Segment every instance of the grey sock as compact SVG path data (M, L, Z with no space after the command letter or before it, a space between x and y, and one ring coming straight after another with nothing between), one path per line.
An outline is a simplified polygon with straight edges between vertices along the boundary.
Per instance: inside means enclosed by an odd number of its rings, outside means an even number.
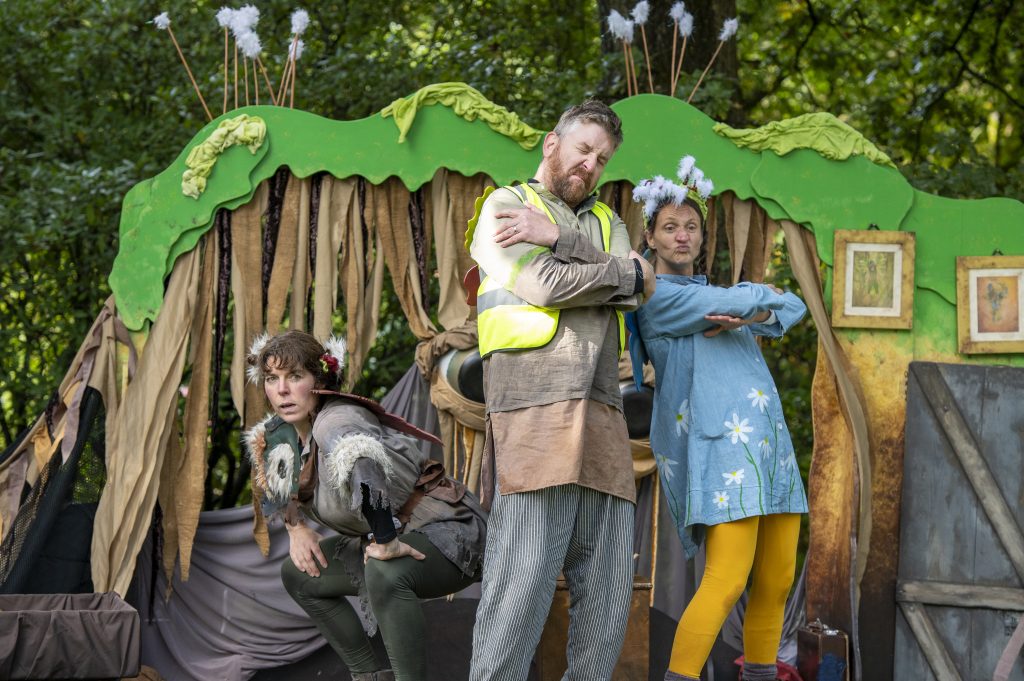
M699 678L686 676L670 671L666 671L664 681L700 681Z
M743 681L776 681L777 667L776 663L766 664L760 664L744 662L742 670L742 677Z

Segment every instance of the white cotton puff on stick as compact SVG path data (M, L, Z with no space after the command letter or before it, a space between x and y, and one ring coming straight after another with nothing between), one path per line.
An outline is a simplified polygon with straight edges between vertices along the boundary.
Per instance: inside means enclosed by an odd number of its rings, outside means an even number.
M235 10L228 7L222 7L216 14L216 19L220 28L230 28L235 11Z
M300 59L304 51L305 45L303 39L299 39L292 44L289 43L288 58L296 61Z
M309 15L307 11L300 9L296 9L291 16L291 29L292 33L301 35L309 25Z
M237 40L239 48L247 59L256 59L262 51L262 47L261 42L257 34L253 31L249 31L238 37Z
M153 18L152 22L158 30L166 30L169 28L171 21L167 12L163 12Z
M247 33L253 31L259 20L259 10L255 7L251 5L246 5L241 8L234 11L230 26L237 41Z
M631 14L635 23L640 26L645 25L649 17L650 7L648 0L642 0L634 6Z
M719 36L719 41L726 41L733 37L737 32L739 23L738 18L733 18L725 21Z
M612 10L607 17L607 22L609 30L615 39L621 40L625 40L625 33L626 29L625 25L626 19L616 10Z
M671 7L669 13L670 17L674 22L678 23L682 21L683 17L686 13L684 2L676 2Z
M679 23L679 32L681 37L686 38L690 37L692 35L694 27L694 19L692 14L685 12Z
M632 44L634 36L634 32L635 24L632 20L625 20L624 25L624 29L623 40L628 43Z

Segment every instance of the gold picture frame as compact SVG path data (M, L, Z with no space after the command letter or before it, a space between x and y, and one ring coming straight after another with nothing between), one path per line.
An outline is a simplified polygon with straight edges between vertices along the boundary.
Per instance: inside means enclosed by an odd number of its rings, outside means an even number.
M957 318L959 352L969 354L1024 353L1024 256L958 256L956 262Z
M836 230L834 236L834 275L832 302L832 323L833 327L896 329L912 329L913 323L915 233L902 231L858 230Z

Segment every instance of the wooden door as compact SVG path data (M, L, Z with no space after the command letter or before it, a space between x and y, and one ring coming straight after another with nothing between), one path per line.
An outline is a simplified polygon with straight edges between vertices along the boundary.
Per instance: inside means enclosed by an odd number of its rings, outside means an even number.
M912 362L909 371L897 602L894 679L922 681L989 680L1024 612L1024 475L1024 369ZM1018 656L1008 679L1024 681L1024 665Z

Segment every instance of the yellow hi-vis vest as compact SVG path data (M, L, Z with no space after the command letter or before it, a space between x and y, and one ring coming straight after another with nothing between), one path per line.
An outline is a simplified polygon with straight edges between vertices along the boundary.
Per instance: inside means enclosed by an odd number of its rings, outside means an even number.
M535 306L515 295L487 276L481 268L480 273L481 279L477 294L478 332L480 355L485 357L494 352L530 349L544 346L553 338L557 330L560 310L553 308ZM542 210L553 223L557 222L536 191L526 183L505 187L514 192L524 203L529 203ZM603 247L606 252L610 250L612 209L598 200L592 209L601 226ZM495 188L489 186L475 204L475 213L468 223L465 242L466 249L470 248L483 203ZM619 355L625 346L625 326L623 313L616 311L619 334ZM545 247L538 247L526 255L526 261L549 249Z

